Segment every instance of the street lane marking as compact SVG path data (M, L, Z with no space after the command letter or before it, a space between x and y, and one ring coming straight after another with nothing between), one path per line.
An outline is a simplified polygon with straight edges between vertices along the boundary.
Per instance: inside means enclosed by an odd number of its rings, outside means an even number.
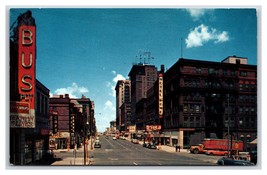
M131 150L129 148L125 147L122 143L118 142L115 143L117 143L127 150Z
M115 145L111 143L108 139L106 139L109 144L114 148L115 148Z

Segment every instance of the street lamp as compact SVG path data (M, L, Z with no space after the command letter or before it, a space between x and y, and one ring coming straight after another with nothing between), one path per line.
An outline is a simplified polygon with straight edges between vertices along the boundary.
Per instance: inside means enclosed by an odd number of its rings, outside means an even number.
M230 125L229 110L229 94L227 94L227 111L228 121L227 128L228 142L228 156L229 158L231 153L230 152L230 147L231 145L229 136L230 134Z
M87 129L89 125L89 123L87 120L86 125L84 125L84 165L86 165L87 155L86 157L87 153L88 150L86 145L88 144L87 137Z

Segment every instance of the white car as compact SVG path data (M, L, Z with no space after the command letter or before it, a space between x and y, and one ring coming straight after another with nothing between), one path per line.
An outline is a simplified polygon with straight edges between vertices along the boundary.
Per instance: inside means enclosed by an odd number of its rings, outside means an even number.
M116 140L116 138L117 137L113 136L113 140Z

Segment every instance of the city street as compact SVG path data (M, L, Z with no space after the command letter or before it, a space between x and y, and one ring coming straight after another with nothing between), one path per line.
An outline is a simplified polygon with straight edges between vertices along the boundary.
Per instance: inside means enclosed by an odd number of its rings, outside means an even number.
M189 153L184 150L180 152L174 152L174 148L168 149L162 147L162 150L154 149L149 149L142 146L142 144L134 144L127 140L118 139L114 141L111 136L106 137L104 136L100 136L101 148L94 148L94 150L89 152L90 165L97 166L211 166L216 165L216 160L220 157L214 156L210 156L199 154L195 155ZM74 158L73 150L69 151L57 151L56 158L60 161L56 161L51 165L83 165L83 150L82 148L77 151L76 158Z

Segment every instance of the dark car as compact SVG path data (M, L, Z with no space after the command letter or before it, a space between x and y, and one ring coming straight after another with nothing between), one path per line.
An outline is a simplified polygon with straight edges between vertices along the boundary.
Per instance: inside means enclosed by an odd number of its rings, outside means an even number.
M99 142L95 142L94 147L95 148L101 148L101 143Z
M257 164L257 151L252 151L249 153L251 161L252 162L255 164Z
M153 149L157 149L156 144L153 143L149 143L149 144L148 148Z
M256 165L252 162L243 160L238 160L231 158L225 157L223 157L217 160L217 165L232 166L251 166Z
M149 147L149 143L144 143L143 146L144 147L148 148Z

